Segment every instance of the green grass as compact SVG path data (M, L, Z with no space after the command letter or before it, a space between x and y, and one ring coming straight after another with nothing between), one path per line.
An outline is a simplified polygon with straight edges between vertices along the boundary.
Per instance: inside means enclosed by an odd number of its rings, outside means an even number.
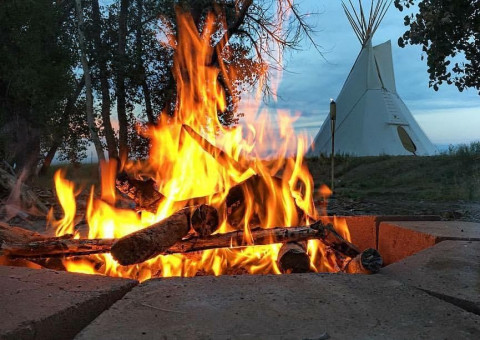
M480 142L476 142L469 145L460 145L452 148L440 155L427 157L411 156L395 156L361 157L340 156L335 158L335 193L338 198L360 198L368 200L370 198L387 200L391 198L415 201L423 201L444 202L460 200L474 202L480 202ZM99 181L98 170L98 164L82 164L78 166L64 165L52 166L46 175L35 180L37 185L46 188L53 188L53 173L60 168L66 169L68 179L72 180L81 187L88 188L93 184L98 188ZM317 188L323 183L330 186L330 159L321 157L306 160Z
M429 157L405 156L355 157L344 156L335 158L335 194L341 197L360 198L407 198L411 200L446 201L458 200L473 201L480 201L480 143L473 143L469 146L464 145L451 149L443 154ZM323 183L330 185L330 158L315 158L306 160L317 187Z

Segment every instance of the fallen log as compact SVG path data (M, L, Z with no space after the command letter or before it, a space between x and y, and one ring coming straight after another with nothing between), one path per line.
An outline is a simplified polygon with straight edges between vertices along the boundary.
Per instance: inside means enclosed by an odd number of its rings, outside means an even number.
M306 242L292 242L283 244L279 251L277 259L277 265L279 269L282 273L305 273L310 271L310 259L307 253L307 247Z
M325 225L319 221L309 226L293 227L280 227L269 229L257 228L250 231L251 237L254 245L265 245L277 243L302 242L311 239L318 239L343 255L354 258L361 253L356 247L336 233L332 225ZM4 244L1 249L4 255L23 258L35 257L76 256L110 252L113 245L121 240L111 239L67 239L63 240L52 240L31 242L26 244ZM152 239L135 236L134 241L129 241L139 248L139 252L143 257L146 252L151 255L151 248L156 249L154 254L147 258L160 254L169 254L195 252L211 249L226 248L241 248L251 245L245 243L245 235L243 230L228 233L212 235L203 238L196 236L181 240L168 247L164 244L163 246L152 244ZM152 226L162 234L162 228L168 224L168 218ZM175 220L185 221L187 214L185 209L178 212ZM134 235L148 229L147 236L157 233L147 228L126 236ZM136 251L136 249L126 249L127 252ZM133 257L138 259L138 255L133 254ZM179 228L184 231L182 223ZM148 251L141 248L146 246Z
M378 272L383 264L383 261L381 256L377 250L370 248L365 250L360 254L353 258L344 265L343 271L347 273L356 274L370 274Z

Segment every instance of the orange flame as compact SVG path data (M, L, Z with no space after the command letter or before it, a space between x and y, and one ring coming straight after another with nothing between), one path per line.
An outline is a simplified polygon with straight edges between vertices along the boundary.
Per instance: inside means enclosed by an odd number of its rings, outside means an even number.
M149 176L155 179L158 189L165 198L159 201L155 213L144 211L140 214L132 210L117 208L115 204L118 198L115 192L116 162L101 163L101 197L96 199L92 188L87 207L86 218L89 227L88 238L118 238L146 227L169 216L193 199L210 204L223 211L227 195L232 187L241 182L245 203L238 223L223 219L218 233L241 229L245 231L245 244L254 245L250 229L252 223L267 228L307 224L319 218L313 202L313 180L302 158L308 144L305 137L296 138L290 117L279 115L277 137L268 128L272 122L265 116L256 119L256 124L226 128L219 121L217 112L225 110L227 102L224 87L218 82L220 69L212 64L215 51L211 44L211 35L214 30L214 17L210 14L200 35L190 15L178 13L178 30L176 38L169 36L170 46L175 49L173 70L177 85L177 104L175 117L162 114L157 125L148 128L146 135L152 141L148 162L128 162L123 166L127 172L136 176ZM153 277L211 275L247 272L253 274L280 274L276 261L280 245L254 246L238 249L233 243L231 248L205 251L193 254L161 255L137 265L121 266L108 254L91 256L81 261L65 260L65 266L70 271L134 278L142 281ZM65 179L63 172L56 172L55 180L58 197L65 214L63 219L56 221L50 215L50 223L57 228L57 235L73 231L73 219L76 210L73 184ZM327 251L319 241L308 241L308 250L311 260L311 268L316 271L335 271ZM229 86L235 83L235 70L222 71L228 73ZM287 157L292 145L296 145L296 157ZM265 160L264 154L271 156Z

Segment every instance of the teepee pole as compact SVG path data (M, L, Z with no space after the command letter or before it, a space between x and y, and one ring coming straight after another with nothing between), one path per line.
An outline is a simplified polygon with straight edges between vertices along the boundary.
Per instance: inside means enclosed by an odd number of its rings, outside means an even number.
M370 10L366 11L362 3L362 0L358 0L359 5L357 10L353 4L352 0L348 0L350 8L342 1L342 5L346 15L357 37L363 46L371 39L378 28L393 0L370 0ZM366 16L368 13L368 19Z
M330 103L330 109L331 129L332 142L331 159L331 188L332 194L334 191L334 163L335 143L335 137L336 109L336 102L332 99Z

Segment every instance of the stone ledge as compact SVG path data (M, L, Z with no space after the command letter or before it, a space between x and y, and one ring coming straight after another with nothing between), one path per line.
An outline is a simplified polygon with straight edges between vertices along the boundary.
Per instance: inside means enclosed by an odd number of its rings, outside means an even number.
M425 291L432 295L454 304L466 310L480 315L480 289L479 285L480 279L480 241L444 241L407 258L382 269L381 274Z
M327 335L332 339L435 339L439 338L472 339L480 333L480 317L431 296L421 291L381 275L313 274L293 274L277 276L234 276L157 279L148 281L134 289L100 316L79 334L76 339L269 339L314 339Z
M34 269L18 267L0 266L0 303L2 310L0 321L0 339L28 339L68 339L72 337L136 285L137 281L102 276L60 272L43 269Z

